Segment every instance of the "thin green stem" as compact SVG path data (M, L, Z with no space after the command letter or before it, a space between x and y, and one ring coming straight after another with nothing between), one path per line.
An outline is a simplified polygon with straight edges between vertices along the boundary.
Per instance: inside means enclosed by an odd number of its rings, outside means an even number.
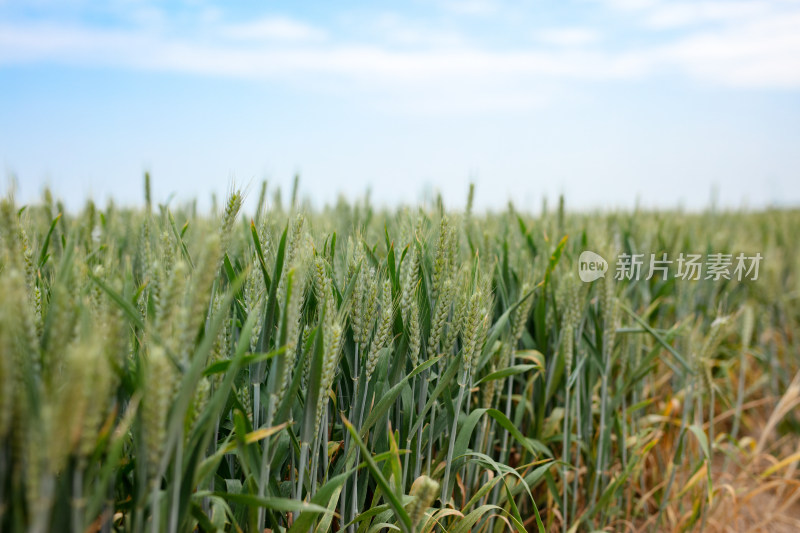
M414 479L417 479L421 475L422 457L422 447L423 425L420 423L417 430L416 443L416 451L414 467ZM417 416L420 416L426 403L429 384L428 378L430 370L426 369L422 375L422 389L418 398L417 407Z
M73 492L72 529L77 532L84 531L84 511L85 503L83 499L83 477L85 468L83 459L80 459L77 464L73 473L73 485L72 490Z
M271 471L270 442L270 438L265 438L262 449L262 459L260 467L260 475L258 485L258 496L263 499L266 495L266 489L269 482ZM257 516L259 531L263 531L265 527L265 508L259 507ZM273 395L270 393L267 408L267 418L268 424L272 423L273 412L274 408L274 402Z
M452 457L456 439L458 418L460 413L461 406L464 396L469 370L463 370L459 385L459 389L456 403L454 407L454 415L450 430L450 437L445 464L445 471L442 486L441 502L446 506L450 495L450 474L452 463Z
M180 495L183 453L183 426L181 425L176 445L176 453L173 479L172 494L169 519L169 533L176 533L178 525L178 514L180 507Z

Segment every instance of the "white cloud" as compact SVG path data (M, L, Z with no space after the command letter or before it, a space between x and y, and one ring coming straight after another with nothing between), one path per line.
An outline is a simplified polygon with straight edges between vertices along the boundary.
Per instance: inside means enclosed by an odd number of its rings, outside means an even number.
M583 46L595 43L600 40L600 32L589 28L553 28L540 31L535 34L535 38L543 43L566 47L573 46Z
M663 40L661 44L653 45L641 51L654 71L660 69L681 72L690 77L704 82L728 87L757 88L800 89L800 6L797 2L782 0L699 1L695 2L659 0L601 0L608 6L633 17L641 29L673 30L670 34L654 33L651 38Z
M320 29L286 17L270 17L250 22L225 26L221 30L221 34L226 37L239 40L297 41L320 41L326 37L326 33Z
M794 13L757 17L736 27L700 32L665 47L660 51L664 60L680 66L697 78L730 86L753 87L800 88L800 11Z
M742 1L701 1L699 2L672 2L654 5L645 16L645 24L655 28L673 28L717 22L729 22L747 19L768 13L772 10L769 2Z
M159 27L164 27L168 22L168 15L162 10L152 6L145 5L132 8L129 7L127 11L127 16L132 22L141 27L148 27L152 28Z
M638 74L644 66L636 55L609 55L571 51L549 51L527 50L514 52L494 51L465 47L403 51L392 51L376 45L362 45L289 48L285 47L206 44L185 40L169 40L158 35L133 32L118 32L52 25L0 26L0 63L53 60L71 63L172 70L249 77L266 77L290 74L315 74L347 76L355 80L418 83L452 79L479 79L486 76L502 76L506 81L535 76L561 77L581 79L602 79L626 77Z
M346 87L349 93L369 93L380 99L396 98L436 109L439 104L469 108L469 102L486 109L506 106L531 107L559 92L551 87L570 83L638 79L664 71L722 86L800 89L800 9L751 15L716 12L712 15L726 24L707 24L665 34L646 46L625 49L623 40L587 27L554 27L535 34L539 44L502 49L467 44L465 36L398 17L384 17L377 32L349 45L328 36L324 30L293 19L271 17L233 26L212 20L202 23L202 38L169 36L165 31L132 30L118 31L57 23L0 24L0 65L40 62L194 73L206 75L296 81L319 87ZM655 13L653 6L645 8L644 15ZM226 36L221 40L208 37Z
M382 42L392 45L419 47L429 47L436 48L462 45L467 41L461 34L449 28L445 28L440 25L436 26L409 19L393 12L387 12L360 24L368 28L375 41Z
M50 23L43 23L32 25L24 25L20 24L0 26L0 63L13 64L42 61L91 64L96 63L107 64L106 58L117 56L123 51L139 49L140 54L147 55L146 48L150 39L143 33L123 32L82 28Z
M499 8L497 0L445 0L439 4L445 9L453 13L471 15L485 15L495 13Z
M640 10L658 5L659 0L599 0L603 3L614 9L626 11L635 11Z

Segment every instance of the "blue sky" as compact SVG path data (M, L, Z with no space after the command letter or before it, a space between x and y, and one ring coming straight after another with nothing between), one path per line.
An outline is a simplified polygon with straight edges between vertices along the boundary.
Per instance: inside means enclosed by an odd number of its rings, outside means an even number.
M437 190L453 208L463 206L469 180L476 181L478 208L503 208L510 198L521 208L537 211L545 195L552 203L564 192L569 206L583 209L642 206L702 208L717 188L720 204L731 206L800 205L800 2L779 0L756 1L606 0L562 1L443 0L398 2L247 2L116 0L97 2L74 0L0 0L0 165L5 176L16 175L19 201L32 201L46 183L73 208L89 196L101 202L110 196L125 204L141 203L141 175L151 170L157 199L198 197L206 205L211 191L224 194L232 182L249 187L253 198L261 178L288 189L294 172L301 173L301 191L319 205L334 202L340 193L354 199L368 188L378 204L413 203Z

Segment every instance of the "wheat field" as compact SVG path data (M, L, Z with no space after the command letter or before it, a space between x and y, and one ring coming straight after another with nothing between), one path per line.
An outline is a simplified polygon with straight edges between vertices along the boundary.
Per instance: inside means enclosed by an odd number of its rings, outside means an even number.
M147 175L142 209L87 203L80 212L69 212L46 190L38 203L21 206L7 193L0 210L0 531L181 532L185 531L400 532L800 531L800 356L797 331L800 320L800 212L794 210L572 213L564 206L535 216L510 204L505 212L472 213L473 187L464 210L450 210L440 202L392 210L376 209L365 199L314 210L293 191L286 205L263 183L254 213L242 212L243 192L234 189L213 215L198 213L194 205L154 205ZM579 279L579 255L587 249L608 258L646 254L761 254L758 279L681 279L671 271L618 280L613 269L591 283Z

